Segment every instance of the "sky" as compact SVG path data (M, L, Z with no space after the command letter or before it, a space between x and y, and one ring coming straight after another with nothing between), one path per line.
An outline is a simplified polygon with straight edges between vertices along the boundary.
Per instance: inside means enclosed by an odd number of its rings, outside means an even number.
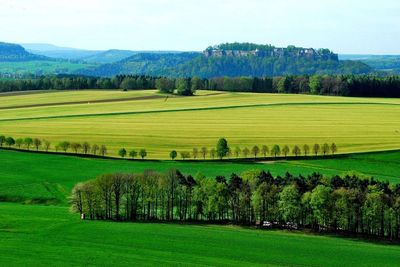
M0 41L16 43L48 43L66 47L72 47L95 50L104 50L109 49L201 51L209 46L227 42L249 42L279 46L295 45L304 47L327 48L342 54L400 54L400 0L392 0L244 0L111 0L0 0Z

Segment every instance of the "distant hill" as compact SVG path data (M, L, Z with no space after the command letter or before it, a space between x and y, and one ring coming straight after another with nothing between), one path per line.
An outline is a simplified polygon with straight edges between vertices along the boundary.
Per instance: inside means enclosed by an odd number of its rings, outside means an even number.
M286 48L279 48L268 45L261 45L246 43L231 43L207 48L203 53L192 52L157 54L143 53L137 54L118 62L104 65L88 70L83 70L82 74L100 76L112 76L120 74L144 74L158 76L183 77L192 76L199 76L205 78L224 76L270 76L314 74L362 74L371 72L372 68L362 62L356 61L339 61L338 55L327 49L319 49L305 48L290 46Z
M400 55L339 55L340 59L347 60L354 60L362 62L368 65L374 69L375 70L392 74L400 74Z
M184 53L139 53L115 63L105 64L95 68L82 70L81 74L95 76L113 76L121 74L138 74L158 76L172 76L173 70L182 64L191 60L199 56L201 53L189 52Z
M207 78L226 76L267 76L329 74L364 74L372 72L376 69L386 71L390 73L400 70L399 58L361 58L349 57L344 60L328 49L318 49L289 46L285 48L281 48L270 45L263 45L248 43L228 43L210 47L201 52L147 51L114 50L100 51L83 50L72 48L60 47L49 44L25 44L26 51L21 45L0 43L0 70L0 74L5 73L9 76L16 73L20 75L33 74L76 74L107 77L122 74L132 74L175 77L183 77L196 76ZM15 63L35 60L35 64L17 64Z
M80 58L82 60L89 63L96 63L105 64L117 62L132 56L138 53L138 52L127 50L121 50L111 49L113 50L102 51L104 52L95 53L91 55Z
M23 48L22 46L15 44L6 43L0 42L0 62L18 62L25 61L42 60L46 60L46 57L41 56L30 53Z

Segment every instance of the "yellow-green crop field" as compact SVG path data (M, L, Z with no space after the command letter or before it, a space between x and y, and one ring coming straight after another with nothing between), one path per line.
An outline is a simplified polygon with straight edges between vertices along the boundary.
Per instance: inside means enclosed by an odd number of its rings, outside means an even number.
M255 145L296 145L336 142L340 153L344 153L400 149L400 99L347 98L343 97L216 92L200 91L193 97L173 97L159 94L155 91L132 91L128 92L104 90L105 91L73 91L7 95L0 95L0 134L16 137L36 137L52 141L52 146L61 141L98 143L106 145L110 156L116 156L118 149L123 147L128 150L145 148L148 152L148 158L157 159L166 159L171 150L186 151L205 146L209 148L214 147L219 137L226 137L231 147L250 148Z

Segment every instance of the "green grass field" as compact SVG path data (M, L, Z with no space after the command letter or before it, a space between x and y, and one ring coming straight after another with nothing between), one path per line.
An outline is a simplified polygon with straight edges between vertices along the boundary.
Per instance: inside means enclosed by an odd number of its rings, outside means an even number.
M398 266L400 259L400 246L351 239L281 231L267 231L229 226L105 222L101 221L80 221L78 215L69 213L68 197L74 185L105 173L120 172L141 172L147 168L162 172L175 167L186 174L203 174L211 179L218 175L230 176L231 172L240 173L249 170L269 170L275 175L284 175L287 171L295 175L318 172L328 176L353 172L400 184L400 151L354 154L332 159L296 160L271 162L167 161L137 161L84 158L69 156L4 150L0 150L0 266L119 266L142 265L175 266L179 265L218 266ZM274 145L337 142L341 153L396 149L400 148L400 100L287 95L205 92L201 91L197 97L167 97L151 91L123 92L119 91L56 91L28 94L0 95L0 133L16 137L42 137L55 143L64 140L105 144L109 147L110 155L114 157L118 148L147 148L151 158L165 159L171 149L190 150L194 147L213 146L219 137L225 136L232 146Z
M172 97L168 98L153 91L124 92L116 91L76 91L74 92L56 92L14 96L1 96L0 133L17 137L24 137L28 136L44 138L56 143L64 140L80 142L86 141L108 145L110 155L115 156L119 148L136 149L146 148L151 159L166 159L171 150L191 150L195 147L213 147L218 139L223 136L227 138L231 146L251 147L255 145L297 145L336 142L341 153L387 150L400 148L400 99L372 99L295 95L279 95L240 93L200 92L196 97Z
M268 170L275 175L283 175L288 171L295 175L305 175L317 172L330 176L355 171L369 177L371 176L381 180L387 180L393 183L400 183L400 152L392 152L352 155L339 159L282 161L278 162L260 163L201 162L143 161L112 160L108 159L91 159L58 155L27 153L21 152L0 150L1 165L0 172L0 199L25 203L46 203L66 205L67 197L76 183L88 180L105 173L122 172L141 172L147 169L151 169L162 172L172 168L180 169L184 174L203 174L210 178L220 175L230 177L232 172L241 173L248 170Z
M198 266L397 266L400 259L400 246L369 243L348 239L275 231L264 231L225 226L163 224L118 223L95 221L80 221L78 217L69 213L68 208L51 206L10 204L0 203L0 265L5 266L148 266L185 266L189 265Z

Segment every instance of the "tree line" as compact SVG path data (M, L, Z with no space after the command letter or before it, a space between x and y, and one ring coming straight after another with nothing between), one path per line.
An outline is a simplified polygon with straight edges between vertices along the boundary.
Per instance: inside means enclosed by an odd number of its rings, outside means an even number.
M149 76L120 75L112 78L102 78L79 76L46 76L30 79L0 80L0 92L35 90L49 90L53 89L64 90L109 89L135 90L140 89L157 89L161 92L166 93L175 93L179 95L193 95L196 90L211 90L245 92L274 93L308 94L319 95L350 96L367 97L400 97L400 76L389 76L381 77L373 75L316 75L310 76L306 75L300 76L289 75L285 76L272 78L268 77L222 77L203 79L198 77L182 78L153 77Z
M43 151L48 152L53 149L57 152L62 152L66 153L71 151L77 154L91 155L100 156L106 156L108 152L106 145L91 144L87 142L75 142L63 141L59 142L52 148L52 144L49 140L38 138L24 137L26 138L19 138L7 137L3 135L0 135L0 148L3 147L22 149L30 150L33 149L37 151Z
M77 184L73 189L70 199L73 210L81 214L82 218L102 220L135 221L175 221L206 221L212 223L229 223L251 225L261 222L265 226L269 226L312 229L318 231L326 231L384 237L398 240L400 236L400 186L352 174L328 178L316 173L306 176L294 176L287 172L284 177L278 176L274 177L270 172L260 171L247 171L240 175L233 173L228 180L225 176L217 176L214 180L199 174L195 178L191 175L183 175L179 170L169 170L165 174L149 170L138 174L106 174L89 181Z
M169 153L169 157L174 160L180 157L182 160L191 159L201 159L205 160L207 158L213 159L218 158L222 159L226 157L230 159L233 158L239 159L240 158L266 158L269 156L276 158L283 155L285 158L291 155L297 157L302 156L306 157L312 155L317 156L321 155L325 156L329 154L334 155L338 152L338 146L334 143L330 144L326 143L322 144L315 144L311 146L306 144L302 146L295 145L291 148L287 145L282 146L278 145L273 145L271 148L266 145L259 146L255 145L250 149L247 147L241 148L237 146L233 149L229 147L226 140L224 139L218 143L216 148L207 149L207 147L195 148L191 151L179 151L173 150ZM225 142L227 143L221 145L220 142Z

